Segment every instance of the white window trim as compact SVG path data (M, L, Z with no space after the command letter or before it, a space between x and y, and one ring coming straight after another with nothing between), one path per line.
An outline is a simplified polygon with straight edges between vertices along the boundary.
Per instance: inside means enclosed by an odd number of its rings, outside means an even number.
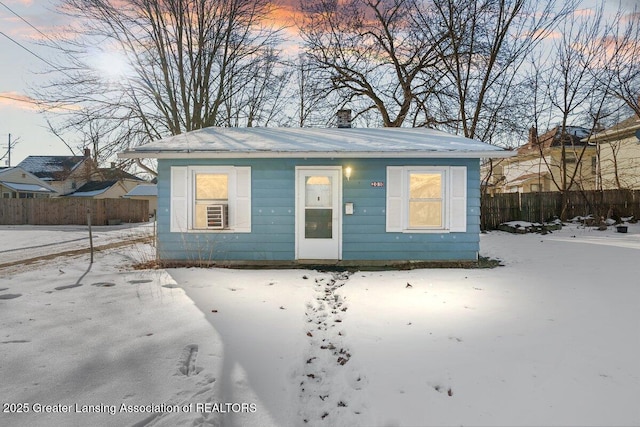
M170 231L185 233L251 233L251 167L219 166L172 166L171 171L170 186L171 190L170 217ZM228 197L227 201L229 212L229 228L222 229L194 228L195 218L195 175L198 173L226 174L228 178Z
M467 187L466 167L450 166L387 166L386 232L414 233L439 233L466 232ZM443 227L431 227L409 228L409 177L410 173L441 173L443 177Z

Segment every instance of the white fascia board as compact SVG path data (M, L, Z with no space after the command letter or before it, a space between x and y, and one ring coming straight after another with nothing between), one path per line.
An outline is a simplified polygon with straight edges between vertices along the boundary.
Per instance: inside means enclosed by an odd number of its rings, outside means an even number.
M212 158L221 159L244 158L507 158L517 156L517 151L498 150L478 151L401 151L351 152L339 151L333 152L288 152L266 151L234 152L226 151L222 152L208 151L150 151L129 151L118 153L117 158L135 159L140 158L169 159L208 159Z
M581 141L586 141L589 145L594 146L600 143L605 143L616 142L634 136L636 131L640 130L640 124L635 124L628 127L612 131L604 131L582 139Z

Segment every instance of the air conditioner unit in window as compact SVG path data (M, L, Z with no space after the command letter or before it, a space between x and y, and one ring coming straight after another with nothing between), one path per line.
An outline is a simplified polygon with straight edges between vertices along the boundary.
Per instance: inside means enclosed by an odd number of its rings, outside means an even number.
M207 205L206 209L207 213L207 228L212 229L223 229L228 228L228 205L224 204L219 204L215 205Z

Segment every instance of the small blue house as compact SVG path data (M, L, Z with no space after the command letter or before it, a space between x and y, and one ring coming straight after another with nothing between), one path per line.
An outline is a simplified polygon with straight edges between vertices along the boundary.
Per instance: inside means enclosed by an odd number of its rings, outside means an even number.
M216 263L307 263L378 264L412 261L474 261L478 259L480 226L480 158L510 157L513 153L479 141L424 128L215 128L211 127L170 137L120 153L122 158L154 158L158 160L158 256L165 261L212 261Z

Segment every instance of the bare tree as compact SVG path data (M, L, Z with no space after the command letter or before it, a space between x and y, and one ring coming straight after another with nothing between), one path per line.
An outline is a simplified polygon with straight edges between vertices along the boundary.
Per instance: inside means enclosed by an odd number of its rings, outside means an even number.
M330 101L332 89L315 77L316 73L322 74L322 70L318 71L312 61L305 54L300 54L290 65L293 71L293 81L295 85L291 95L291 104L296 105L289 123L293 126L306 127L320 125L325 125L330 122L335 114L336 109L332 107Z
M609 88L609 94L624 102L628 108L640 118L640 59L640 12L640 6L636 5L632 11L624 11L619 9L612 21L611 27L601 46L604 54L608 71L599 82Z
M304 19L299 25L305 51L316 70L315 77L318 82L325 82L320 91L337 93L341 103L350 103L357 116L374 109L379 115L382 126L395 127L403 125L413 109L417 108L416 99L427 97L436 85L430 77L429 70L434 68L438 60L435 46L445 38L428 39L419 31L413 18L417 9L417 0L348 0L339 2L334 0L313 0L303 4Z
M530 81L535 93L531 107L535 127L557 128L554 141L550 145L560 146L560 157L559 162L548 155L549 146L542 141L536 143L544 169L553 183L562 194L562 216L564 220L568 199L567 192L572 189L583 190L582 172L585 167L591 171L592 164L582 165L585 154L589 147L585 142L587 137L598 129L606 111L608 89L599 90L602 70L598 66L602 53L601 42L607 30L602 3L598 8L591 12L579 11L571 19L565 20L559 29L559 36L554 39L550 51L550 56L538 57L537 65L533 63ZM576 124L587 129L587 134L574 135Z
M444 28L447 42L435 45L439 52L438 67L442 69L444 77L439 93L453 87L451 95L446 100L449 120L440 120L449 123L449 128L468 137L497 143L501 135L506 136L515 132L526 133L521 114L523 75L521 71L531 53L575 7L575 1L489 0L440 0L432 2L418 18L426 39L438 37L439 33L434 34L434 28ZM435 18L438 25L431 25Z
M282 112L285 108L288 101L288 88L292 73L285 63L280 62L278 53L273 49L265 49L249 64L238 69L232 69L229 78L229 92L225 97L226 120L224 125L231 127L245 126L250 127L257 125L267 126L274 120L278 121L284 118Z
M60 51L59 65L53 72L60 77L38 94L51 105L65 104L73 107L59 132L66 130L80 131L92 138L97 138L102 157L131 145L212 125L240 124L239 119L255 124L265 116L267 94L260 106L248 106L246 100L259 85L270 87L271 83L264 80L282 78L276 73L264 74L265 62L275 61L277 56L273 47L278 41L278 30L264 24L271 7L267 0L62 0L60 11L77 20L77 25L67 29L67 37L52 44ZM96 57L112 57L107 67L96 67ZM123 62L116 75L117 59ZM252 74L261 78L259 84Z

